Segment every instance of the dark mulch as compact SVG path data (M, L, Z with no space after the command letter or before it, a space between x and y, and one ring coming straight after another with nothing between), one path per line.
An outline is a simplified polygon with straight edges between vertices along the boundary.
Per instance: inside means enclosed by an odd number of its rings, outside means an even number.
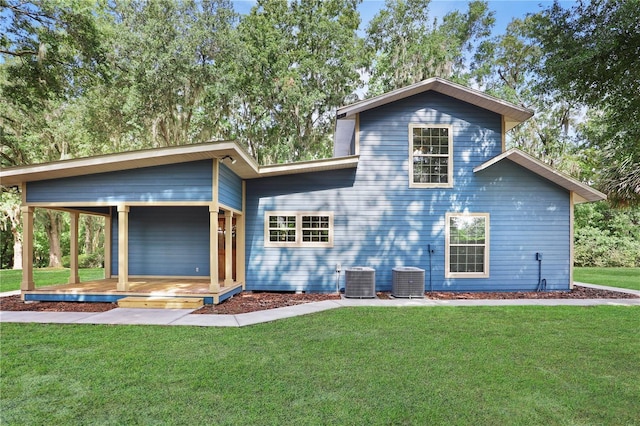
M196 310L195 314L238 314L283 307L319 301L340 299L340 295L334 293L330 294L310 293L301 294L262 292L244 292L229 299L218 305L213 306L209 305ZM446 292L425 292L425 298L440 300L478 299L620 299L639 298L636 295L613 291L600 290L577 286L571 292L470 292L466 293ZM0 298L0 311L33 311L56 312L102 312L117 308L117 303L61 302L24 302L17 295ZM391 295L387 292L379 292L376 296L380 299L390 299Z
M238 314L290 306L313 302L328 300L336 300L340 299L340 295L334 293L330 294L318 293L305 293L301 294L287 293L259 292L244 292L226 300L218 305L207 305L194 312L196 314Z
M425 293L426 297L431 299L446 300L469 299L630 299L640 297L633 294L613 291L595 289L587 287L575 286L573 290L566 292L469 292L465 293L449 292L429 292Z
M5 311L29 311L52 312L104 312L118 307L116 303L88 302L25 302L21 300L20 295L15 295L6 297L0 298L0 310Z

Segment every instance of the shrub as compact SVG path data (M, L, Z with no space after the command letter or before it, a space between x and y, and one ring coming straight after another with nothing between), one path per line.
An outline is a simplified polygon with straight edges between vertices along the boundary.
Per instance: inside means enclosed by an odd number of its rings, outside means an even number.
M82 269L89 268L98 268L103 267L104 261L104 256L100 253L93 253L91 254L80 254L78 257L78 267ZM70 256L64 256L62 259L63 266L66 268L70 268Z

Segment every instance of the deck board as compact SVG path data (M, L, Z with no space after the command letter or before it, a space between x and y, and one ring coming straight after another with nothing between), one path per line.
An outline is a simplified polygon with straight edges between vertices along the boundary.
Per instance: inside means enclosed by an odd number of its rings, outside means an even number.
M43 295L42 300L54 300L53 297L60 297L60 300L87 300L98 301L102 297L105 301L128 296L155 297L175 297L197 296L212 299L214 303L229 297L231 293L235 294L241 290L242 284L237 282L225 287L223 282L220 282L220 290L217 294L209 290L210 281L206 279L136 278L129 278L129 291L117 291L117 278L108 278L110 279L95 280L78 283L38 287L31 291L22 291L23 299L27 294L29 300L38 300L38 295ZM87 298L81 296L92 296Z

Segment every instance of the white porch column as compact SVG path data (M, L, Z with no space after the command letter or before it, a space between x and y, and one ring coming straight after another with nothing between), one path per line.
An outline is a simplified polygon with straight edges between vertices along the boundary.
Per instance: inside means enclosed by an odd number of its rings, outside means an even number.
M225 216L225 278L224 282L225 286L229 286L233 284L233 251L232 242L233 244L232 236L233 228L232 224L233 218L233 212L229 211L225 211L224 218Z
M130 207L129 206L123 205L118 205L118 276L117 291L129 291L128 272L128 219Z
M112 265L111 263L112 259L112 252L111 254L112 246L112 219L111 215L105 217L104 236L104 278L107 279L111 278L112 273L111 269Z
M22 265L22 279L20 288L23 291L35 290L35 286L33 278L33 233L34 207L22 206L21 209L23 225Z
M209 211L210 209L210 281L209 290L213 293L218 293L220 290L220 286L218 280L218 229L218 206L216 204L210 206Z
M71 212L70 215L70 273L69 284L74 284L80 282L78 269L78 251L79 217L79 213L75 212Z

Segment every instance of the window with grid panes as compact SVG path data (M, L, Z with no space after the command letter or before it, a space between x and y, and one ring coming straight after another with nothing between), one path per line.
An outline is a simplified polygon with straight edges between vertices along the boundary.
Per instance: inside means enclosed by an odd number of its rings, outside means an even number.
M451 213L446 215L446 226L447 244L445 257L447 277L467 278L485 278L489 276L488 266L489 262L489 215L484 213L476 214L471 213L465 214L455 214Z
M302 216L302 242L318 242L329 243L329 216Z
M269 241L272 242L296 242L296 217L288 215L268 215Z
M409 132L410 136L410 154L412 167L410 171L410 187L452 187L452 130L450 126L436 125L410 124Z
M265 247L285 247L289 246L308 247L331 247L333 244L333 212L266 212L265 217Z

